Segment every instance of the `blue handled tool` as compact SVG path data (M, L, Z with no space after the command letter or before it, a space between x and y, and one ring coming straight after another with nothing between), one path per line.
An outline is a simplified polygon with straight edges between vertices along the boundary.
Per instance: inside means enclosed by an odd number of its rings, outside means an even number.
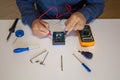
M28 47L24 47L26 48L17 48L12 51L15 53L19 53L31 50L36 49L41 47L39 47L31 49Z
M21 37L24 36L24 31L22 30L17 30L15 33L16 38L17 37L14 41L13 43L15 43L18 37L19 38Z
M80 52L84 57L88 59L92 59L93 55L91 52L87 51L79 51L81 50L77 51Z
M85 64L74 54L73 55L82 65L88 72L91 72L91 69Z
M16 37L20 37L24 36L24 31L22 30L17 30L15 33Z
M20 53L25 51L29 51L29 47L25 47L27 48L17 48L12 51L15 53Z

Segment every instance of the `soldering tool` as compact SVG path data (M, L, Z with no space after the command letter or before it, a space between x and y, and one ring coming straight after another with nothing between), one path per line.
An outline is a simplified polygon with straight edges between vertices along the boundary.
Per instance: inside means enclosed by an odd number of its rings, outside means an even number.
M13 24L9 29L9 33L7 37L7 41L8 41L12 33L14 33L16 26L17 23L19 19L17 17Z
M74 54L72 54L82 65L88 72L91 72L91 69L84 63Z

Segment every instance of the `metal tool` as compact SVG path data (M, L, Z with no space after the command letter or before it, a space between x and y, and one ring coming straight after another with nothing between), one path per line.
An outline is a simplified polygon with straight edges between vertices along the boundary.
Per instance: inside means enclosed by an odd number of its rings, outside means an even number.
M15 33L16 38L13 43L14 44L16 42L17 38L23 37L24 35L24 31L22 30L17 30Z
M63 71L63 56L61 54L61 71Z
M14 33L16 26L17 23L19 19L17 17L13 24L9 29L9 33L7 37L7 41L8 41L12 33Z
M29 47L26 47L26 48L17 48L13 50L14 53L21 53L21 52L25 52L25 51L33 50L33 49L37 49L37 48L29 49ZM39 48L39 47L38 48Z
M48 50L44 50L42 51L38 54L32 58L30 60L31 63L34 63L31 61L40 55L46 52Z
M49 52L47 52L43 60L43 61L40 62L41 65L44 65L44 62Z
M85 64L74 54L72 54L82 65L88 72L91 72L91 69Z
M37 60L35 62L37 63L41 61ZM30 61L31 63L33 62L31 61Z

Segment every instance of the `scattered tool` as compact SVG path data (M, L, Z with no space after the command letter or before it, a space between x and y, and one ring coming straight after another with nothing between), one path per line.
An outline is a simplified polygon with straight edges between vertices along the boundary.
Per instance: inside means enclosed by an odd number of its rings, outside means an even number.
M80 52L84 57L88 59L92 59L93 55L91 52L85 51L79 51L81 50L77 51Z
M85 64L74 54L73 55L82 65L88 72L91 72L91 69Z
M38 60L34 62L36 62L37 63L41 61ZM33 62L31 61L30 61L31 63Z
M47 52L43 60L43 61L40 62L41 65L44 65L44 62L49 52Z
M17 37L14 41L13 43L15 43L18 37L19 38L21 37L24 36L24 31L22 30L17 30L15 33L16 38Z
M32 58L30 60L31 63L34 63L31 61L40 55L46 52L48 50L44 50L42 51L38 54Z
M29 49L29 47L26 47L26 48L17 48L13 50L14 53L21 53L21 52L25 52L25 51L33 50L33 49L37 49L37 48ZM39 48L39 47L38 48Z
M19 19L17 17L13 24L9 29L9 33L7 37L7 41L8 41L12 33L14 33L16 26L17 23Z
M61 54L61 71L63 71L63 56Z

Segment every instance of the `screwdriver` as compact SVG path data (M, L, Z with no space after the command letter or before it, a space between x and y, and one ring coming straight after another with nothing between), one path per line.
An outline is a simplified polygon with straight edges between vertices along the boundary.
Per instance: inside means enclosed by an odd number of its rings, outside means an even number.
M78 50L78 52L82 54L85 58L90 59L92 59L93 55L91 52L87 51L82 51Z
M27 48L17 48L12 51L15 53L19 53L31 50L33 50L33 49L29 49L29 47L25 47ZM37 48L33 48L35 49Z
M88 72L91 72L91 69L85 64L74 54L72 54L82 65Z

